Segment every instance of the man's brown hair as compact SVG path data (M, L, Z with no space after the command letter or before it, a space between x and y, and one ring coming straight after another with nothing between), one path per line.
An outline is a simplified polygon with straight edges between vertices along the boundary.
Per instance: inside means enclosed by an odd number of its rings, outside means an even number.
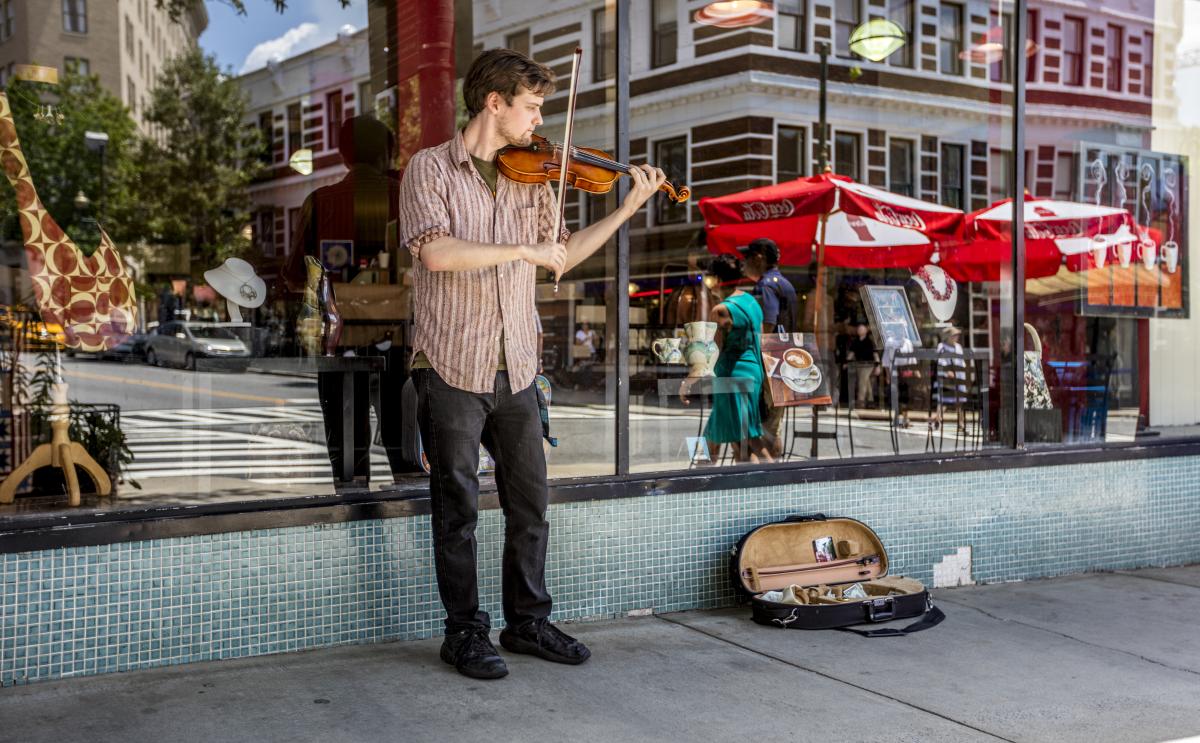
M493 92L500 94L509 105L522 86L543 97L551 95L555 89L555 75L549 68L532 60L518 52L506 49L493 49L484 52L474 61L463 82L463 94L468 113L472 118L483 110L488 95Z

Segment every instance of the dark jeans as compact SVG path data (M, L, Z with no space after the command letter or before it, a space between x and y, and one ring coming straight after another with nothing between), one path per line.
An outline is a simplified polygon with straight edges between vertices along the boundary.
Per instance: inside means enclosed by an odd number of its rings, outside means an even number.
M493 393L477 394L451 387L432 369L420 369L412 372L418 395L418 419L424 448L430 464L431 517L439 593L448 616L445 621L447 634L473 627L490 627L490 617L479 608L477 568L476 570L479 448L481 441L493 457L500 504L505 518L505 535L502 562L503 617L510 628L550 615L552 602L545 586L545 561L548 541L546 465L541 442L542 431L534 384L515 394L511 391L507 372L497 372Z
M344 422L354 426L354 472L356 480L370 481L369 453L371 442L369 412L371 405L371 374L367 372L354 372L353 418L349 421L343 421L343 378L341 373L318 373L318 395L323 416L327 447L335 482L342 476L342 436ZM372 348L358 350L361 355L381 355L386 357L387 367L379 376L379 397L375 404L381 439L393 474L416 470L403 461L401 439L402 421L401 391L407 376L404 362L405 356L404 350L394 346L384 353Z

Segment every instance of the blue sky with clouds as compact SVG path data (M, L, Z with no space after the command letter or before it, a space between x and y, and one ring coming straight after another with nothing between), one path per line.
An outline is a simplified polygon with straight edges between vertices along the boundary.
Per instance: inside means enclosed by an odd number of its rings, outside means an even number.
M288 0L289 8L282 14L275 12L273 0L245 0L248 15L240 16L220 0L205 0L211 22L199 41L203 49L215 55L221 68L231 68L235 74L262 67L272 55L279 54L283 59L335 40L339 27L348 24L359 30L367 24L366 0L352 0L348 8L342 8L337 0ZM1200 85L1200 66L1179 70L1178 83L1181 94L1180 117L1187 123L1200 126L1200 97L1189 93ZM1179 52L1200 47L1200 0L1185 0L1184 30Z
M262 67L274 53L286 58L332 41L342 26L348 24L358 30L367 24L366 0L353 0L348 8L342 8L338 0L289 0L287 9L282 14L275 12L273 0L244 0L248 14L240 16L228 5L218 0L205 0L210 24L199 40L202 49L215 56L222 69L230 68L235 74Z

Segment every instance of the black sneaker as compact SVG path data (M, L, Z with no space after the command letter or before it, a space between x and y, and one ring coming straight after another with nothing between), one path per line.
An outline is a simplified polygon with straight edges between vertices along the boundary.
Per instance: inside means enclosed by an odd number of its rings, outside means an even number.
M546 619L539 619L517 628L506 628L500 632L500 642L503 647L513 652L533 655L554 662L576 665L585 662L591 655L589 649L580 642L558 629Z
M440 651L440 657L447 663L454 666L459 673L472 678L481 679L498 679L508 675L508 669L489 638L489 634L487 628L473 628L446 636Z

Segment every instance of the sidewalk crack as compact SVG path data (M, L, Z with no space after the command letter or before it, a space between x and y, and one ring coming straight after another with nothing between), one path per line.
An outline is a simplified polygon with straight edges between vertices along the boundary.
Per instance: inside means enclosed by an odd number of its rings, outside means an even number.
M973 610L997 621L1006 622L1037 630L1082 644L1086 646L1122 654L1168 669L1200 676L1200 671L1193 669L1173 665L1130 651L1084 640L1069 634L1019 620L1000 616L974 606L961 603L939 596L938 602L949 604L963 608Z
M708 631L671 619L659 614L653 614L657 619L703 635L751 653L799 670L810 673L896 703L909 708L966 728L998 740L1016 743L1012 740L930 709L826 673L803 666L797 663L737 642Z

